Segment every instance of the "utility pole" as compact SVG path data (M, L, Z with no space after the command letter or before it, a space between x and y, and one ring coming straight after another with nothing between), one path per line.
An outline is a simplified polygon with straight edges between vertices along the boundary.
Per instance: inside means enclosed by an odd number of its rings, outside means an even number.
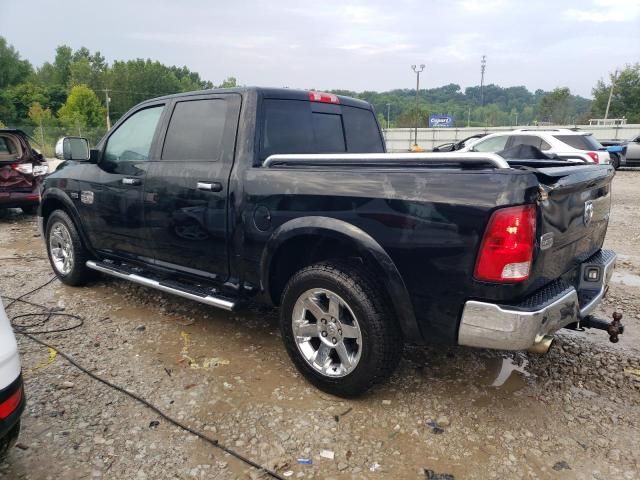
M419 109L418 111L419 103L419 85L420 73L425 69L425 64L421 64L418 68L415 64L411 66L412 70L416 73L417 77L416 90L416 104L415 106L416 110L415 117L414 140L414 145L417 146L417 134L419 119Z
M108 132L111 128L110 116L109 109L110 102L111 100L109 96L109 89L102 89L105 93L105 97L106 115L106 120L107 130Z
M386 104L387 108L387 130L389 130L390 126L390 108L391 104L389 103Z
M604 119L606 120L608 117L610 106L611 101L615 83L617 75L617 70L616 68L612 77L612 82L610 90L607 104Z
M481 94L481 107L484 106L484 78L486 66L486 57L487 56L483 55L481 61L481 80L480 84Z
M471 127L470 126L471 107L469 107L468 110L467 124L467 128Z

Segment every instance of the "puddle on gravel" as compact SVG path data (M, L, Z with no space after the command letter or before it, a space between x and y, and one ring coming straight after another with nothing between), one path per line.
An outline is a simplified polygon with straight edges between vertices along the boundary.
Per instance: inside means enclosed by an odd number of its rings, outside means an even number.
M528 365L528 360L522 357L520 365L514 358L506 357L502 358L497 358L487 359L486 364L487 368L484 373L483 383L488 386L498 388L506 392L514 392L525 387L526 383L525 379L531 375L526 369Z

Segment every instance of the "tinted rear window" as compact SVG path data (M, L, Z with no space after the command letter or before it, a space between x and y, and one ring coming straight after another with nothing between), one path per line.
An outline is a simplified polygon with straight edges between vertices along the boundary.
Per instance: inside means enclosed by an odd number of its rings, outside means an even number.
M342 107L343 120L349 153L383 153L383 148L382 141L380 137L379 129L372 111L358 108L348 107Z
M574 148L581 150L597 150L602 147L600 143L591 135L554 135L554 138Z
M4 153L8 154L11 153L15 153L14 150L12 143L6 138L4 137L0 137L0 153Z
M273 154L308 153L383 153L383 144L373 112L369 110L346 106L335 107L335 112L323 112L313 111L313 103L304 101L271 99L267 99L263 102L264 114L262 137L261 160Z
M220 99L214 100L213 99L186 101L176 103L167 131L162 154L162 159L171 160L192 160L199 161L206 160L215 161L219 159L226 118L227 103Z

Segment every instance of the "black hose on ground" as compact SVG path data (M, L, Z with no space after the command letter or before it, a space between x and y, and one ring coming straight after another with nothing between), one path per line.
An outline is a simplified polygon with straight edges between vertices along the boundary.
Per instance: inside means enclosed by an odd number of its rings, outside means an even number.
M6 306L7 310L16 303L23 303L41 309L42 313L23 314L10 317L11 323L16 333L20 334L38 344L56 351L59 355L72 365L93 379L137 401L157 414L168 422L214 446L250 466L265 473L271 477L280 480L285 480L281 475L259 464L208 436L173 418L142 397L95 374L77 362L70 356L58 348L34 336L34 334L44 334L64 332L78 328L84 324L84 319L80 316L73 314L63 313L31 301L24 300L24 298L40 290L58 278L54 275L51 279L37 287L17 297L1 296L10 301ZM71 326L46 330L30 330L36 327L43 327L53 316L62 316L76 320ZM29 324L15 322L19 319L32 318L35 317L45 317L39 321Z

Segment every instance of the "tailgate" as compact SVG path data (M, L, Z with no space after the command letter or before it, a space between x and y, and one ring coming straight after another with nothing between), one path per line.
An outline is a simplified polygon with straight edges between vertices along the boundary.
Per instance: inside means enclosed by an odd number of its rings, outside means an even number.
M548 168L538 169L536 173L541 189L539 237L539 254L535 262L536 277L548 280L559 278L598 251L603 245L608 224L611 201L611 184L614 174L613 168L606 166L586 165L579 166Z
M17 162L13 163L0 162L0 191L31 191L33 187L33 183L34 179L32 175L27 173L22 173L14 167L18 164Z

